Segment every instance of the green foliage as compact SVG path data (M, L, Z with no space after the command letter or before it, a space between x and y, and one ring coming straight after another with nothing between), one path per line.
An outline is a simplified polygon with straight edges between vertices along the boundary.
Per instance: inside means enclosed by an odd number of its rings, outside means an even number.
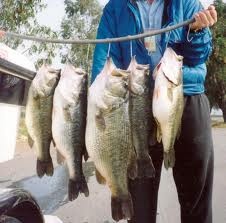
M58 38L59 36L66 39L73 38L80 38L84 39L87 38L94 39L96 36L96 30L100 18L101 8L97 0L64 0L66 15L62 21L60 34L54 31L49 27L39 25L36 18L37 13L41 12L46 6L42 0L8 0L6 1L0 1L0 27L6 30L23 34L30 34L36 36L50 38ZM4 41L7 45L17 50L18 47L30 56L39 58L36 62L36 66L40 66L44 62L51 64L53 58L60 52L62 63L69 61L73 63L76 66L82 66L88 71L92 62L91 60L94 46L80 45L68 45L62 46L56 44L44 43L39 43L10 38L5 38Z
M12 31L13 32L17 32L24 33L31 30L34 25L37 25L37 22L35 18L35 15L42 10L45 6L46 5L42 4L40 0L28 0L24 1L14 0L9 0L5 1L1 1L0 6L0 16L1 18L0 23L0 27L6 30ZM12 38L4 40L7 44L8 45L14 48L15 48L19 47L17 46L22 43L22 40L14 39L10 39Z
M43 63L51 64L54 57L56 57L56 55L58 52L59 51L56 52L57 49L59 49L59 45L50 43L33 43L29 49L28 50L29 55L33 55L34 53L38 55L38 59L36 62L36 67L40 67ZM32 28L31 32L30 33L35 36L37 35L42 37L45 38L55 39L58 38L58 33L52 30L51 29L51 28L46 26L42 26L38 25L38 26Z
M101 8L97 0L82 0L84 1L76 0L64 0L65 6L66 15L62 22L61 26L62 30L62 37L66 39L73 38L79 38L84 39L88 38L91 39L95 39L96 35L97 26L100 18ZM91 60L93 52L94 46L92 45L89 46L85 45L66 45L64 49L61 54L62 58L62 63L66 63L67 61L71 62L74 66L81 66L88 71L92 62Z
M3 29L22 34L28 34L40 36L45 37L57 37L57 33L52 31L49 27L39 25L36 18L37 13L41 12L46 6L46 5L42 3L42 0L10 0L4 1L6 0L0 2L0 27ZM39 58L36 63L36 65L40 65L45 61L51 64L52 59L55 55L54 51L55 51L57 45L51 44L41 44L33 42L28 41L24 41L20 39L15 38L5 38L4 41L7 45L15 49L19 47L22 49L26 49L25 52L33 56L36 54Z
M214 0L214 4L218 13L218 22L214 25L212 29L213 39L213 51L208 62L208 72L206 84L207 90L208 95L210 100L211 106L218 107L222 109L223 113L225 113L226 103L226 47L226 4L221 0Z

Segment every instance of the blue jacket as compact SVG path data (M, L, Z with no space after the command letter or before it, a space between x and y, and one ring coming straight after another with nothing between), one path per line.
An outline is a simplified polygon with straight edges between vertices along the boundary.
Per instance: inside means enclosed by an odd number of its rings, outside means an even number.
M162 34L162 50L164 51L167 45L171 47L180 55L184 57L183 75L184 91L184 95L190 95L199 94L204 92L204 84L207 71L205 63L212 49L212 41L211 34L208 28L206 28L198 32L189 34L189 39L193 39L189 42L187 38L188 27L183 27L178 29L174 30L169 33ZM97 34L97 38L110 38L137 34L143 32L139 11L135 0L110 0L103 10L103 14L99 26ZM203 9L203 8L199 0L165 0L165 2L162 27L164 27L182 22L193 17L195 13ZM127 69L131 59L130 50L130 43L128 40L127 42L113 43L111 45L110 55L118 68ZM106 60L108 48L108 44L97 44L95 48L93 60L92 75L91 81L93 81L101 71ZM139 64L150 64L150 69L153 70L153 67L151 59L144 45L143 41L142 39L133 41L133 52Z

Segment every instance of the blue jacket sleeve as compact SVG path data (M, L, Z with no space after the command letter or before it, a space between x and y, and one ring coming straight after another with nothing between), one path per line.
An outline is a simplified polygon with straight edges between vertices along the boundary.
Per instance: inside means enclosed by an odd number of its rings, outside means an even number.
M111 0L105 7L100 21L97 33L97 39L112 38L117 37L117 29L116 31L117 24L115 15L114 10L113 1L115 0ZM107 56L109 45L110 44L97 44L94 51L93 60L91 83L95 80L96 76L100 73L104 66ZM120 49L119 43L111 43L110 50L110 56L113 60L113 61L118 68L122 68L121 50Z
M190 66L194 66L200 64L205 63L209 56L212 50L212 37L209 28L205 28L200 31L196 32L197 33L193 32L188 33L188 28L187 26L184 30L184 38L185 40L181 47L181 52L184 57L184 63ZM184 0L184 21L193 17L195 13L200 12L198 11L203 10L203 6L201 4L199 0Z

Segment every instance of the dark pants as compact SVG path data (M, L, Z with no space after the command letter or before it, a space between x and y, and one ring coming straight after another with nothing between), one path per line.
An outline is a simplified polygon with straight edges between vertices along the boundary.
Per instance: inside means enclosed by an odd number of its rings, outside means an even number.
M173 175L176 186L181 209L181 223L212 223L212 196L213 174L213 150L211 126L209 102L205 94L199 95L186 97L186 103L182 120L181 134L175 145L175 151L176 161L175 166L173 169ZM162 146L160 144L150 148L150 152L156 171L156 176L152 179L138 179L129 182L130 191L132 195L135 213L133 218L130 223L156 223L158 193L163 157Z

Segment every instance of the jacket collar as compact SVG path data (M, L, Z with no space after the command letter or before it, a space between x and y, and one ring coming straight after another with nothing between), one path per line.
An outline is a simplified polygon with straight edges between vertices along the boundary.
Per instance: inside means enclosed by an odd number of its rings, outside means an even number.
M138 1L136 0L128 0L128 4L127 4L128 6L131 10L135 17L136 21L138 24L138 28L139 32L140 32L144 31L142 30L142 26L139 10L136 2ZM164 9L163 13L162 26L163 26L170 22L170 17L169 12L170 14L170 7L172 6L170 6L172 2L172 0L165 0Z

